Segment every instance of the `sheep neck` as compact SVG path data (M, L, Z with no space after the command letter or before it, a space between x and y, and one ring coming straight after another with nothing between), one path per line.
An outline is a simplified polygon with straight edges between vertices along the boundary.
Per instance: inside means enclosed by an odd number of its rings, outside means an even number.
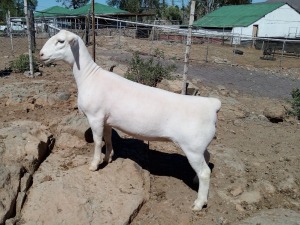
M83 84L86 79L94 74L99 68L99 66L94 62L89 53L88 50L81 39L80 39L78 43L78 45L75 50L73 50L74 61L72 67L73 65L73 72L78 88L79 88L81 84Z

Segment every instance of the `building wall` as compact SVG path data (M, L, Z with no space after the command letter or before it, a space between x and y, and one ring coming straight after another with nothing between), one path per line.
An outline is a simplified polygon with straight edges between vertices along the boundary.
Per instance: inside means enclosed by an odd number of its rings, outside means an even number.
M266 15L262 18L256 22L247 27L237 27L233 28L232 33L236 34L240 34L244 36L249 36L249 39L251 39L253 35L253 26L258 24L258 30L257 37L272 37L289 38L293 38L300 37L300 14L295 10L286 4L281 7Z

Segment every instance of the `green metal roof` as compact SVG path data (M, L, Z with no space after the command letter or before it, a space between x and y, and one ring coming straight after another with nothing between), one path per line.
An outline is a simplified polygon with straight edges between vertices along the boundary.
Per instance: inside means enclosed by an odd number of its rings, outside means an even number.
M76 9L68 9L63 7L57 6L51 7L42 11L35 12L35 17L42 17L42 16L46 17L65 16L72 16L87 15L91 9L91 4L88 4L84 6ZM103 4L97 3L95 3L95 15L114 14L120 14L129 13L127 11L112 7Z
M267 14L284 5L286 3L279 2L277 3L258 3L254 4L238 5L224 6L206 15L193 23L194 26L216 28L223 28L242 27L246 27L250 25L258 20Z
M112 14L120 14L129 13L127 11L112 7L103 4L97 3L94 4L95 15ZM90 9L90 12L92 7L91 4L88 4L84 6L76 9L71 10L71 15L87 15Z
M44 16L45 17L49 17L65 15L70 15L70 10L66 8L58 6L54 6L52 7L51 7L41 11L35 12L34 16L36 17L40 17Z

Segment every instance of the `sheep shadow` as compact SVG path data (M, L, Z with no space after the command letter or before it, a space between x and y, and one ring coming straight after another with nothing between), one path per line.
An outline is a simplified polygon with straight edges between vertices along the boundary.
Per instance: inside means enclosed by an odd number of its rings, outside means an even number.
M0 70L0 78L3 77L9 76L12 72L12 70L8 69L3 69L5 70Z
M186 157L180 154L176 153L168 153L162 152L158 150L153 149L149 149L148 145L142 141L137 139L131 138L127 138L125 139L120 137L117 132L113 130L112 135L112 140L114 151L113 161L119 158L127 158L132 160L153 175L162 176L173 177L181 180L188 186L193 190L198 191L198 181L199 180L195 179L196 174L190 165ZM101 164L99 168L100 169L104 168L107 165ZM209 165L212 170L213 164L210 163ZM102 151L105 152L105 147L104 145Z

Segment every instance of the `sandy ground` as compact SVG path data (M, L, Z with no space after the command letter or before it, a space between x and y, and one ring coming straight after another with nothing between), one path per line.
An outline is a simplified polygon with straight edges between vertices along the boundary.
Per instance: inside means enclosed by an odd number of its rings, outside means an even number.
M262 61L258 67L259 60L255 60L255 65L251 61L233 56L230 48L216 46L211 48L222 53L218 58L228 62L230 57L235 57L235 62L239 61L239 67L230 63L218 63L211 55L209 64L204 64L197 56L201 50L206 50L205 46L193 46L191 57L190 77L194 79L194 83L203 95L212 95L220 97L223 103L223 107L220 113L216 137L208 148L212 173L208 206L200 212L191 211L191 206L196 197L197 183L194 179L194 173L180 149L172 143L148 142L143 143L133 140L133 144L128 146L128 150L117 149L117 157L131 158L151 173L151 188L150 199L145 203L131 223L136 224L232 224L250 216L263 209L286 208L300 212L300 128L299 121L294 120L277 123L272 123L261 116L266 107L278 104L286 104L284 99L288 97L292 87L299 87L299 59L293 58L288 62L284 58L286 67L271 66L273 62ZM51 125L51 121L66 115L76 110L76 86L69 67L59 62L55 67L40 67L43 76L31 79L17 73L2 74L0 78L0 86L17 85L27 89L34 89L32 81L36 82L49 80L49 84L44 87L51 92L67 92L71 94L70 100L58 105L38 107L31 109L5 104L12 93L0 93L0 107L1 111L0 122L5 122L20 119L27 119L39 121L46 125ZM144 40L136 40L125 38L120 39L109 37L97 37L97 62L106 69L117 63L116 72L123 73L126 69L125 62L133 51L137 51L147 54L151 53L156 47L164 51L166 59L177 64L179 69L182 65L184 48L182 44L157 43ZM1 71L5 68L11 59L10 50L1 45ZM252 49L246 50L259 57L261 53ZM89 144L87 154L91 155L93 146ZM140 147L140 155L132 154ZM23 40L19 40L19 44L27 44ZM44 40L39 41L41 45ZM27 50L22 48L21 52Z

